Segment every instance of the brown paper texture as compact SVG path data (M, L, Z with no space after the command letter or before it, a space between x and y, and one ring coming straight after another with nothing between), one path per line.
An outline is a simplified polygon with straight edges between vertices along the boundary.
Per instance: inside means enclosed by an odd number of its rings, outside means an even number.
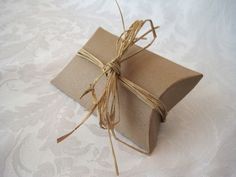
M122 63L121 68L122 75L151 93L161 100L165 104L168 111L172 109L182 98L192 90L202 77L202 74L186 68L147 50L145 50L126 62ZM138 146L147 152L151 152L156 144L160 121L160 117L158 113L152 109L124 87L120 85L118 91L119 91L120 107L120 123L116 126L116 130L126 137ZM90 96L86 96L81 99L79 97L88 86L101 72L99 68L90 62L77 56L75 56L70 62L70 63L50 82L67 95L72 98L86 108L89 109L92 104L92 99ZM100 28L99 28L86 44L83 48L90 52L104 63L109 62L115 55L115 44L118 37ZM96 85L96 93L101 94L104 87L105 77ZM129 50L127 55L141 48L135 45Z

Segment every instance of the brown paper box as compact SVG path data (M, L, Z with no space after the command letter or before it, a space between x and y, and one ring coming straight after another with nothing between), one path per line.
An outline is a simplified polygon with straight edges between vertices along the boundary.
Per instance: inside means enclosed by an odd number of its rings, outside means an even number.
M166 59L149 51L145 50L126 62L122 63L121 68L122 75L151 93L161 100L165 104L168 112L174 106L191 90L192 90L202 77L202 74L199 73L186 68ZM151 152L156 145L157 137L160 121L160 117L158 113L152 109L133 94L121 85L118 88L120 103L120 123L116 126L116 130L126 137L138 146L147 152ZM90 62L77 56L75 56L65 68L52 80L52 84L86 108L90 108L92 104L92 100L90 96L86 96L81 99L79 97L88 86L101 72L99 68ZM115 46L117 37L101 28L99 28L83 48L90 52L104 63L109 62L115 55ZM104 89L105 76L96 86L96 93L101 94L103 87ZM128 52L132 52L141 48L137 46L133 46Z

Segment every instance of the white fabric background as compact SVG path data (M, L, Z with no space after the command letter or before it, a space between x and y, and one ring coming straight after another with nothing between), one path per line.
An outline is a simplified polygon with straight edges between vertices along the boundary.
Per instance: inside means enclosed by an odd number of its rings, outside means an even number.
M84 109L51 85L49 82L70 60L99 26L101 26L118 35L123 31L118 11L113 1L93 0L36 0L1 0L0 5L0 176L7 177L52 177L56 176L65 177L106 177L115 176L112 157L106 132L98 128L96 118L92 118L72 136L60 144L56 144L56 138L74 127L84 113ZM161 127L158 144L151 156L145 156L127 148L115 142L116 151L122 177L236 177L236 121L235 117L236 109L236 19L236 1L224 0L186 0L156 1L120 0L127 25L137 19L150 18L161 27L158 31L158 40L152 45L151 50L178 63L203 73L204 77L196 88L169 113L167 120Z

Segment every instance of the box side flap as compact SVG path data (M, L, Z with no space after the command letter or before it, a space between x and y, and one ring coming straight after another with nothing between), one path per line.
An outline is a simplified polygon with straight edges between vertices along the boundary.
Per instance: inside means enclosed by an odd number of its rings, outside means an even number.
M160 96L160 99L164 102L166 106L168 111L171 109L183 98L194 88L203 76L204 75L200 74L198 75L187 77L177 81L168 87L164 93Z

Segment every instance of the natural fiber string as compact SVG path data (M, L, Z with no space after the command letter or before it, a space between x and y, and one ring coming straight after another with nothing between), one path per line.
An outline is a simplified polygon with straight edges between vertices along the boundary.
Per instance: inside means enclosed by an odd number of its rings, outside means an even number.
M134 94L141 100L159 113L163 122L167 114L165 106L162 101L158 99L153 95L144 89L129 80L121 75L120 70L121 63L131 58L144 50L150 46L156 38L156 34L155 29L159 27L154 27L154 26L151 20L138 20L133 23L128 30L125 30L125 27L122 13L119 6L118 2L116 1L118 7L120 12L124 31L120 36L117 41L116 46L116 57L106 64L103 64L100 59L84 49L80 50L77 55L84 59L88 60L100 68L101 68L101 74L96 78L94 80L84 92L81 96L81 98L87 94L91 92L93 99L93 105L90 109L88 113L76 127L72 131L57 139L58 143L62 141L69 136L76 130L91 116L93 112L97 109L98 113L100 128L107 129L113 157L115 165L116 174L119 175L119 171L116 157L111 136L113 136L115 139L133 149L146 154L150 153L130 145L117 137L114 130L116 124L118 124L120 120L119 115L116 121L116 105L119 105L118 86L118 81L125 87ZM154 38L146 46L126 57L123 56L128 50L132 46L140 40L145 38L151 32ZM97 82L105 75L106 77L106 81L104 89L99 99L97 99L95 88ZM137 37L138 33L145 24L149 22L151 29L149 30L139 37Z

